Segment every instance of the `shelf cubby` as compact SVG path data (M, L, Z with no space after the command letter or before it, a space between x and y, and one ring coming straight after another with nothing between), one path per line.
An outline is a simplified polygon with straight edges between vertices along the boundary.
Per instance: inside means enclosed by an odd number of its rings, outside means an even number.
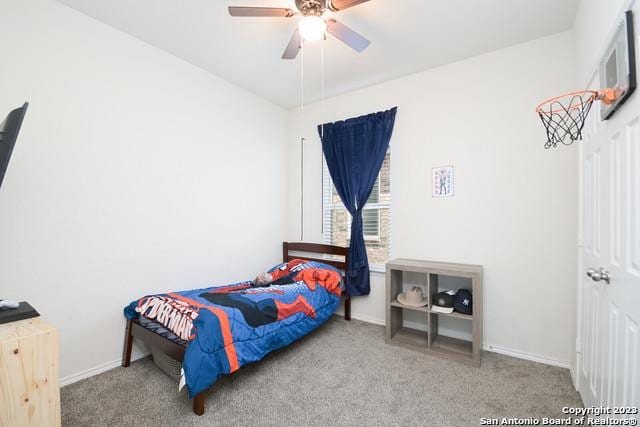
M397 345L480 367L481 359L482 331L482 266L475 265L404 259L398 259L386 264L386 324L385 339L388 344ZM447 313L440 313L432 310L432 304L437 293L445 289L440 282L441 277L466 279L473 296L473 311L470 315L457 312ZM404 291L405 279L408 274L422 274L426 280L426 289L427 305L420 307L407 306L397 302L397 295ZM470 325L470 340L440 334L439 319L463 319L464 325ZM412 313L423 320L426 331L405 326L405 313ZM456 335L465 335L462 331Z
M396 308L417 311L425 313L429 313L430 309L426 306L420 307L415 307L404 305L396 301L391 301L390 305Z

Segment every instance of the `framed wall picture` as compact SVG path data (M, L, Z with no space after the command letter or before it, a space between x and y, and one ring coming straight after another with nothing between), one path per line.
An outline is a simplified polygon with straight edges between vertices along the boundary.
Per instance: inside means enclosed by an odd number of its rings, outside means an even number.
M454 193L454 170L453 166L445 166L441 167L432 168L432 197L452 197Z

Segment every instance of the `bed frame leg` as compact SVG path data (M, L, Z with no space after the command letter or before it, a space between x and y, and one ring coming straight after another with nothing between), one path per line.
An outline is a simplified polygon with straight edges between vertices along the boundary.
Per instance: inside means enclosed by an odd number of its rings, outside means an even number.
M351 300L350 296L346 296L345 298L344 311L344 319L348 321L352 320L351 319Z
M130 367L132 348L133 341L132 328L132 320L128 320L125 331L124 347L123 351L122 366L125 367Z
M204 414L205 410L205 394L206 393L202 392L198 394L197 394L193 400L193 411L196 415L201 416Z

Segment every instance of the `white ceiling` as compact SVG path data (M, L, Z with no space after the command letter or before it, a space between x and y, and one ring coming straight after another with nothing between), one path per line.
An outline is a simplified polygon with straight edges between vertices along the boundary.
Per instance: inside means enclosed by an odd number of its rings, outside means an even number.
M336 18L371 40L370 47L360 55L329 35L325 44L325 97L341 93L566 30L571 28L579 0L372 0L365 4L337 13ZM293 0L58 0L73 8L162 49L288 109L301 103L301 59L286 61L280 59L299 18L232 18L227 14L226 6L293 6ZM320 43L306 44L304 57L305 103L318 100L320 96Z

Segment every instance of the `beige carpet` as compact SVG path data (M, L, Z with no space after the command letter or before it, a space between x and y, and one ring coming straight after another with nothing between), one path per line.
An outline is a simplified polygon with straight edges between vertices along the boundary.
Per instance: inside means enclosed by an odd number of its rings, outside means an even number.
M357 321L348 322L335 318L314 333L289 347L271 354L261 362L245 367L232 376L222 378L207 395L205 416L199 417L193 414L185 392L178 393L176 383L157 368L149 358L134 363L128 368L118 368L63 388L61 393L63 426L265 426L280 425L309 426L425 426L478 426L482 417L561 417L562 406L582 406L579 396L574 390L567 370L489 353L484 354L481 369L469 367L384 343L383 328Z

